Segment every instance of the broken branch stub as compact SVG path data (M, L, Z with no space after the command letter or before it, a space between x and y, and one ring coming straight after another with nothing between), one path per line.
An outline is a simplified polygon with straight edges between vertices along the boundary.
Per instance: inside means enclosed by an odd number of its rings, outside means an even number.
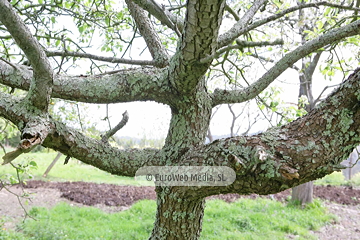
M41 122L37 121L32 121L34 122L29 122L23 130L21 136L21 140L17 148L13 151L8 153L3 156L3 161L2 165L9 163L15 159L20 155L23 153L25 153L29 152L33 149L38 145L41 145L45 138L47 137L49 128L46 123Z

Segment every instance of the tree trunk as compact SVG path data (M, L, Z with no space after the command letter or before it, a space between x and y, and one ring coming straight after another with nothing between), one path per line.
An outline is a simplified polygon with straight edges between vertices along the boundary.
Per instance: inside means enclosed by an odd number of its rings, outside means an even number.
M312 78L322 52L317 52L313 58L309 56L302 58L302 67L299 73L300 86L299 91L299 97L306 96L308 100L308 104L305 107L305 111L310 112L315 106L315 102L312 91L312 83L313 79ZM302 204L312 203L313 199L313 182L311 181L298 186L292 188L292 201L298 201ZM299 29L303 45L307 40L307 32L306 34L307 26L305 25L299 28ZM299 18L300 22L304 20L305 15L304 10L299 10ZM303 4L305 1L301 1L297 4Z
M311 182L308 182L292 188L292 201L298 201L302 204L301 205L305 204L310 203L313 201L313 181L309 181Z
M187 240L199 239L200 235L205 205L205 198L195 199L183 197L179 197L175 189L179 189L180 188L161 187L157 187L157 208L156 219L152 233L149 239L154 240L186 239Z

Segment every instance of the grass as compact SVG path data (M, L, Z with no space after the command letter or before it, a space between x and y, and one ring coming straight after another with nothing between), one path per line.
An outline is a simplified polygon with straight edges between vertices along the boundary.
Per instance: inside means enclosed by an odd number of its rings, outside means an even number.
M68 164L64 165L65 156L61 156L46 178L43 177L44 172L56 156L57 152L51 152L47 153L41 152L37 152L20 155L16 160L12 161L16 164L26 164L32 161L35 161L37 165L37 169L33 169L29 172L33 175L33 179L48 181L80 181L100 183L105 183L123 185L152 185L152 182L144 181L137 181L132 177L125 177L113 175L86 164L80 163L75 159L70 159ZM7 164L0 167L0 179L4 179L5 175L9 175L16 176L16 171L11 165Z
M207 208L205 212L204 221L203 234L202 239L207 239L211 240L220 239L249 239L288 239L289 235L297 236L297 239L316 239L308 230L318 230L322 226L329 222L334 221L334 216L326 214L326 210L318 200L307 206L303 210L296 205L285 205L280 202L267 199L259 199L255 200L249 199L243 199L230 204L217 200L212 201L207 204Z
M300 239L315 239L309 231L318 229L329 222L334 221L334 217L327 214L325 209L318 200L302 209L294 205L286 206L279 202L267 199L241 199L233 203L227 203L221 200L211 200L206 203L203 228L201 239L229 239L286 239L290 234ZM149 200L143 200L138 202L126 211L110 214L105 213L98 209L90 207L75 207L65 203L60 204L51 209L41 208L32 208L31 213L37 220L28 219L24 224L20 225L21 232L7 232L13 236L1 238L4 231L0 231L0 239L32 239L43 240L48 239L69 240L86 239L90 240L94 239L147 239L151 232L154 220L156 205L155 201Z
M352 176L351 180L345 180L345 179L344 175L340 172L333 172L333 173L326 176L321 179L315 181L314 184L317 185L323 185L342 186L360 186L360 173L358 173Z

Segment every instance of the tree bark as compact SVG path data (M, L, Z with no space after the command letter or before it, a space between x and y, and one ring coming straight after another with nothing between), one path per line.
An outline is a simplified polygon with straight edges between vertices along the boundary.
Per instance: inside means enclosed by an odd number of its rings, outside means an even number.
M312 82L313 74L319 61L322 51L316 53L314 57L308 56L302 59L302 67L299 73L300 86L299 87L299 97L306 96L308 100L308 104L304 107L307 112L309 112L315 107L315 103L312 91ZM292 201L298 201L302 204L312 203L313 199L313 181L311 181L292 188ZM307 40L306 39L307 35L306 31L308 27L306 24L299 26L299 33L301 36L302 44L305 44ZM299 9L299 22L305 22L304 20L306 17L304 9ZM301 5L305 4L303 1L299 1L297 5Z
M181 196L176 192L180 188L161 187L157 187L157 210L155 224L151 235L150 240L163 240L182 239L191 240L200 238L200 233L202 229L202 223L205 205L205 200L202 198L192 198Z
M300 185L293 188L292 189L292 201L299 201L301 205L305 204L310 203L313 201L313 181L311 181Z

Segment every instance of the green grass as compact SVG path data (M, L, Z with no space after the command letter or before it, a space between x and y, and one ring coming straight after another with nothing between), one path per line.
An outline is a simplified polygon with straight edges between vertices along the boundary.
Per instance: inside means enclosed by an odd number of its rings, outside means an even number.
M206 203L203 228L201 239L286 239L290 235L294 235L301 239L315 239L308 230L316 230L327 223L334 220L333 216L328 215L319 201L315 201L304 209L292 205L286 206L279 202L266 199L242 199L230 204L220 200L211 200ZM68 240L85 239L89 240L96 239L147 239L151 232L154 220L156 205L155 201L143 200L135 204L126 211L110 214L105 213L98 209L90 207L75 207L65 203L60 204L51 209L41 208L32 208L31 213L37 220L28 219L25 223L20 226L21 232L16 233L10 232L12 236L8 238L1 238L5 231L0 232L0 239L33 239L42 240L49 239Z
M317 185L330 185L337 186L346 185L346 183L344 175L340 172L334 172L331 174L327 175L324 177L315 181L314 184Z
M294 235L300 238L296 239L315 239L309 231L318 229L322 226L329 222L334 221L334 216L328 215L325 209L320 202L316 200L311 204L302 209L295 205L290 205L286 206L279 202L266 199L259 199L255 200L247 199L243 199L230 204L217 200L212 201L207 203L207 208L205 212L202 239L207 239L211 240L220 239L250 239L288 239L288 235Z
M344 175L340 172L333 172L333 173L326 176L322 178L315 181L314 184L317 185L323 185L342 186L360 186L360 173L358 173L352 176L351 180L345 180L345 179Z
M349 185L354 186L360 186L360 172L358 173L353 176L352 177L350 181L349 180Z
M123 185L152 185L152 182L144 181L135 181L134 178L128 177L116 176L86 164L80 163L75 159L70 159L68 164L64 165L65 156L61 156L46 178L42 176L47 168L56 156L58 154L55 152L46 153L38 152L33 153L29 153L21 155L12 162L15 164L25 164L31 161L35 161L38 166L38 169L33 169L29 172L33 175L33 179L39 180L50 181L82 181L100 183L107 183ZM4 179L5 175L9 175L16 176L16 170L9 164L0 167L0 179Z

